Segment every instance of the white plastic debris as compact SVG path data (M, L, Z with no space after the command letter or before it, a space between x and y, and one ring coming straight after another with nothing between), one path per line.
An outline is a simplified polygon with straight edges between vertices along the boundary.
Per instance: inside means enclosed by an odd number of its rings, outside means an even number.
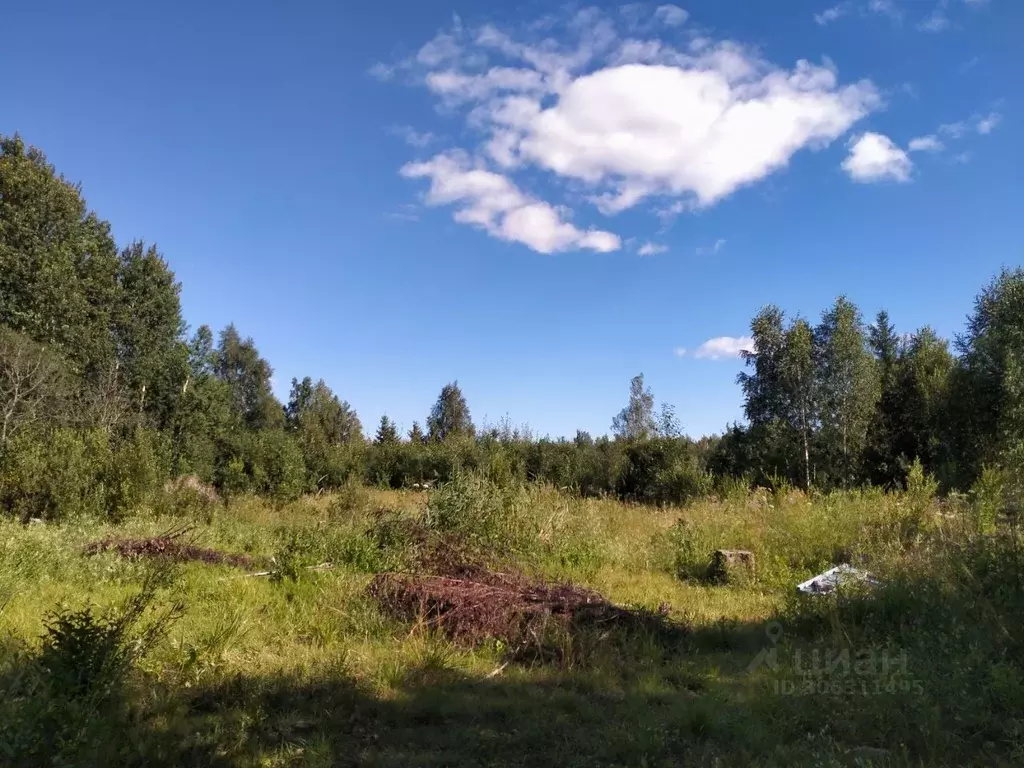
M858 582L863 582L873 585L879 583L872 575L848 564L842 564L826 571L808 580L797 585L797 590L806 594L825 594L833 592L837 586Z

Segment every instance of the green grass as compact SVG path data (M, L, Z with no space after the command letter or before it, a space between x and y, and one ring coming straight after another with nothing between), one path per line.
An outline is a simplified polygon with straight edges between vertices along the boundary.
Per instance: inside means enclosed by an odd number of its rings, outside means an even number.
M1015 536L981 538L969 535L965 510L925 500L871 491L816 497L758 492L679 508L654 508L575 498L544 488L498 489L471 480L451 490L438 526L474 537L482 551L543 577L570 580L595 588L615 603L655 608L664 602L689 631L679 646L640 634L615 643L568 637L571 647L558 663L513 663L498 642L465 649L384 616L362 592L376 570L402 567L402 556L368 535L384 507L391 517L420 516L428 503L424 494L359 490L300 501L281 508L250 497L202 518L194 533L201 545L271 559L285 578L250 577L238 569L192 563L175 568L152 610L182 599L185 613L104 702L88 707L48 689L36 666L45 617L55 608L115 607L138 590L150 566L125 562L111 552L87 558L81 548L100 537L155 535L183 521L142 512L118 526L86 521L56 526L0 521L0 684L8 689L0 708L0 764L286 766L673 765L869 765L1019 764L1024 758L1024 683L1019 626L1021 595ZM864 563L886 581L874 594L797 600L792 586L838 558ZM711 586L697 575L717 547L753 549L758 578L741 586ZM801 676L816 653L826 661L845 650L852 660L875 653L875 668ZM48 716L59 723L60 740L37 732ZM882 671L876 662L884 655L905 665ZM306 566L332 562L331 570L307 570Z

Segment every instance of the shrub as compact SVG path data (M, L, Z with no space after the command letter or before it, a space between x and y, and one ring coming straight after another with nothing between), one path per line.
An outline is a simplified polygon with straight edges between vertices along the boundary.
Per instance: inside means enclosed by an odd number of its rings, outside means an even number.
M195 474L166 481L160 503L160 511L168 515L183 517L208 523L212 522L214 513L221 501L214 486L204 484Z
M703 580L707 575L712 546L689 521L681 519L674 524L667 534L673 553L672 569L679 580Z
M537 540L537 526L527 513L525 490L520 485L500 486L482 476L463 471L456 471L451 481L443 484L430 495L424 519L427 528L439 533L453 534L471 551L484 556L493 556L495 552L505 556L529 553Z
M355 514L367 508L370 502L370 496L364 487L357 482L350 481L339 488L337 492L331 496L327 511L328 521L337 522L352 518Z
M685 503L689 500L710 494L713 489L713 478L700 466L700 462L689 442L681 439L662 438L630 444L626 450L626 461L616 487L617 492L623 499L651 503Z
M1000 467L986 466L972 488L972 505L977 533L990 534L994 532L1003 508L1005 487L1008 481L1008 474Z
M167 476L169 467L169 451L163 436L152 430L136 429L130 437L117 444L108 459L103 478L108 491L106 516L114 520L120 520L153 500L163 478Z
M126 600L119 609L99 613L92 607L58 609L47 616L40 649L35 655L20 655L14 669L7 669L6 696L0 703L0 742L16 765L87 765L108 761L118 755L119 743L114 732L128 718L122 689L135 664L165 637L171 626L183 613L183 606L179 601L157 614L150 608L161 589L169 583L170 573L149 570L139 592Z
M149 475L130 472L120 477L116 463L118 458L108 434L102 430L79 430L60 428L47 433L23 432L9 444L0 466L0 495L6 507L22 520L38 518L50 521L68 520L84 516L122 516L128 504L148 490L135 485L147 483Z

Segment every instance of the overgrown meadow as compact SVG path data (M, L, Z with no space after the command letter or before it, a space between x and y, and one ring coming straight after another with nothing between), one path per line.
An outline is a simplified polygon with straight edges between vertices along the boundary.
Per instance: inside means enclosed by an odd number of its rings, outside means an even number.
M936 500L934 484L918 468L904 492L852 491L810 496L790 488L749 492L739 485L683 507L630 505L463 473L429 493L365 489L358 486L277 506L251 496L225 503L194 485L167 486L161 501L116 525L84 518L60 525L0 521L1 763L13 765L665 765L1015 765L1024 760L1024 656L1018 621L1024 602L1011 484L991 475L971 496ZM620 611L606 620L549 622L540 631L454 634L429 606L403 615L369 586L384 577L422 583L452 565L536 585L559 583L589 589ZM880 583L818 596L797 595L795 584L838 562L850 562L873 573ZM712 582L706 573L711 554L718 548L749 549L756 557L755 569ZM177 546L157 553L138 543L159 536ZM478 578L466 570L448 571L454 584ZM246 558L188 560L199 551Z

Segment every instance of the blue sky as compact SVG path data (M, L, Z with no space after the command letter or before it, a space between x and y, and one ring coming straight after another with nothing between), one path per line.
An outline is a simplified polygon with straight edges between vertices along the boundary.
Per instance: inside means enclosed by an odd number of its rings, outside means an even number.
M476 420L527 422L540 434L604 433L627 397L629 377L642 370L657 399L672 402L690 434L715 432L742 414L735 356L753 314L766 302L814 318L841 292L870 316L885 306L902 332L929 323L946 337L958 332L978 290L1001 266L1021 263L1024 3L1013 0L789 0L773 3L720 0L663 5L412 2L79 3L39 0L4 8L0 64L7 74L0 100L0 133L20 133L82 187L91 207L112 222L119 243L141 238L157 243L183 283L183 309L190 325L236 323L273 364L279 396L293 376L323 377L372 427L385 411L405 428L424 417L444 382L458 378Z

